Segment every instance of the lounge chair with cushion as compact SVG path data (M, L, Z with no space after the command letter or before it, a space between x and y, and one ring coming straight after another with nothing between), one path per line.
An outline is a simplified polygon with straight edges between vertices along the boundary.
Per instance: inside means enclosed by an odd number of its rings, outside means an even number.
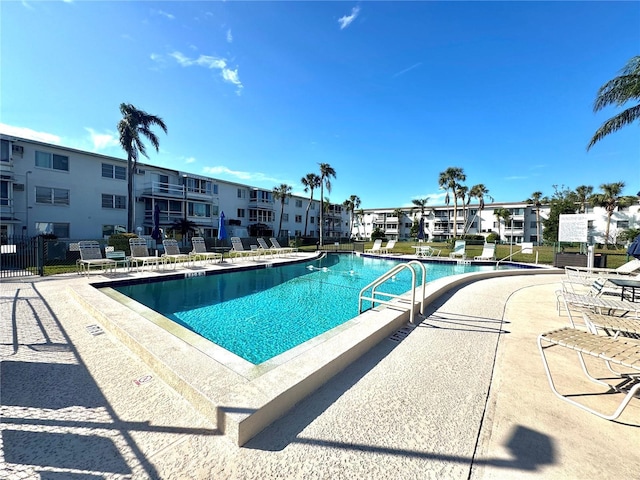
M552 392L561 399L588 412L608 420L613 420L619 417L640 388L640 341L620 336L613 337L598 335L582 330L567 327L538 335L538 345L545 370ZM616 409L612 414L606 414L589 407L569 397L575 397L577 394L565 395L561 394L555 387L545 352L549 347L560 346L577 352L582 369L588 379L607 388L602 394L610 395L615 391L620 392L621 385L626 384L627 392ZM629 373L620 375L616 380L619 384L615 385L606 382L591 375L588 370L584 358L584 354L604 361L613 373L611 366L615 365ZM611 380L611 375L607 375L607 380Z
M279 244L278 240L274 237L270 237L270 241L273 247L282 251L286 254L287 253L291 253L296 252L299 250L297 248L293 247L283 247Z
M460 258L464 260L466 257L466 251L465 253L466 245L466 241L464 240L456 240L455 243L454 248L452 252L450 252L449 257L452 258Z
M102 270L108 270L116 267L116 260L105 258L102 255L99 243L96 241L78 241L78 247L80 254L80 258L78 262L78 266L80 270L80 273L86 273L88 277L91 268L98 268Z
M162 256L165 260L166 264L167 263L173 264L174 270L178 262L182 262L188 264L192 261L192 257L188 254L181 253L177 241L174 239L163 239L163 244L165 252Z
M146 239L138 237L134 238L130 238L129 241L131 253L130 259L131 265L137 268L141 267L144 269L145 266L155 266L158 268L162 265L164 266L165 262L165 258L157 256L150 255L148 249Z
M474 260L495 260L495 253L496 245L493 243L485 243L483 247L483 249L481 255L477 256L474 257Z
M382 245L382 239L376 239L373 244L372 248L364 250L364 253L379 253Z
M203 237L193 237L191 240L193 249L189 254L193 260L197 261L202 260L208 260L213 261L217 260L222 263L223 259L223 255L221 253L207 252L205 240Z

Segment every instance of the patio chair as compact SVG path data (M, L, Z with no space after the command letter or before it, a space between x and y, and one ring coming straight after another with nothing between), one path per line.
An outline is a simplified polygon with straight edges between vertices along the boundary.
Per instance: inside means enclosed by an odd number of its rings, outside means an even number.
M614 269L608 268L594 268L574 266L565 266L565 274L568 279L570 279L576 283L581 282L585 283L591 281L598 277L604 277L624 275L629 275L636 272L640 272L640 259L634 259Z
M372 248L364 250L364 253L376 254L379 253L382 245L382 239L376 239L373 244Z
M242 241L239 237L231 237L232 248L229 253L229 257L233 260L235 258L246 258L253 257L257 254L252 251L244 249Z
M455 243L454 248L452 252L450 252L449 257L452 258L460 258L464 260L466 257L466 251L465 253L466 245L466 241L464 240L456 240Z
M162 256L166 263L170 263L173 264L173 268L175 269L178 262L181 262L189 264L192 260L192 258L189 254L185 254L181 253L179 248L178 243L175 239L164 239L163 244L165 252Z
M560 314L560 305L564 304L569 319L572 326L576 326L572 314L572 308L581 312L588 311L601 314L610 314L619 313L628 317L631 313L636 319L640 319L640 302L633 302L626 300L617 299L610 295L598 296L568 292L564 290L558 290L556 293L558 314Z
M495 255L496 245L493 243L485 243L483 247L483 249L481 255L477 256L474 257L474 260L495 260Z
M283 253L283 249L279 248L277 249L268 245L264 239L265 238L257 237L258 246L257 251L259 254L275 256Z
M166 259L163 257L153 256L149 254L146 239L138 237L134 238L130 238L129 241L131 253L130 259L131 265L137 268L141 267L143 270L145 266L156 266L158 269L160 265L164 266Z
M380 253L383 254L390 254L392 249L395 247L396 241L397 240L390 240L386 245L381 247L380 249Z
M538 338L538 346L546 373L552 392L561 399L588 412L608 420L613 420L619 417L640 388L640 341L624 337L609 337L568 327L540 334ZM611 395L613 391L619 392L623 389L628 389L615 411L611 414L602 413L560 393L555 387L545 352L549 347L560 346L577 352L583 372L590 380L609 389L601 394ZM590 375L585 362L584 354L604 361L613 373L611 365L617 365L632 373L618 375L619 385L614 385Z
M299 250L297 248L293 247L283 247L279 244L278 240L274 237L271 237L270 240L271 243L274 248L279 249L283 251L283 253L291 253L296 252Z
M105 258L102 255L99 243L96 241L78 241L78 247L80 254L80 258L78 261L79 273L84 273L88 276L91 268L98 268L102 270L108 270L116 267L116 260Z
M193 260L197 261L202 260L209 260L213 261L217 260L222 263L223 259L223 255L221 253L209 252L206 249L206 245L204 237L193 237L191 240L193 249L189 254Z
M596 334L601 331L610 336L616 336L621 335L640 339L640 320L632 318L612 316L613 315L604 315L591 312L583 312L583 317L585 324L590 332Z

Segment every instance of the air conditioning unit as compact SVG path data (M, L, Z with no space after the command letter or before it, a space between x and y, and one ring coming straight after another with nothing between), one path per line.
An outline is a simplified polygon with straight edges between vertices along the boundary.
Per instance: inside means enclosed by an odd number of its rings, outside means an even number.
M24 153L24 147L19 145L14 145L16 144L12 145L12 153L22 157Z
M25 184L23 183L15 183L14 182L13 187L14 192L21 192L25 190Z
M136 168L135 170L135 174L138 175L143 175L145 174L145 170L144 170L140 168Z

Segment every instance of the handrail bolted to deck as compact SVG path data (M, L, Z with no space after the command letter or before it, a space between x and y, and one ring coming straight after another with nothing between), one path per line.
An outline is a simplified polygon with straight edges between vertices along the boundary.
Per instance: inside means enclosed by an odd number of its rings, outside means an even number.
M426 283L426 268L421 262L414 260L409 262L399 264L360 290L359 297L359 313L362 313L362 300L368 300L372 302L372 308L377 304L392 305L397 307L400 304L374 298L376 294L392 298L400 298L403 296L381 292L376 292L376 288L391 278L402 270L408 268L412 274L411 298L410 319L410 323L414 324L415 289L416 291L416 273L411 265L418 265L422 273L422 288L420 306L420 314L424 314L424 306ZM371 289L371 297L364 296L364 292Z

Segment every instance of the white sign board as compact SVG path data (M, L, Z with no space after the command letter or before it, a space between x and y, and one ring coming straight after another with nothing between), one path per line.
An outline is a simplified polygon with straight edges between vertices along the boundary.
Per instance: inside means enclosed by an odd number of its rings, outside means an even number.
M561 214L559 217L559 228L558 241L563 242L579 242L586 243L588 240L588 220L587 215L581 214Z

